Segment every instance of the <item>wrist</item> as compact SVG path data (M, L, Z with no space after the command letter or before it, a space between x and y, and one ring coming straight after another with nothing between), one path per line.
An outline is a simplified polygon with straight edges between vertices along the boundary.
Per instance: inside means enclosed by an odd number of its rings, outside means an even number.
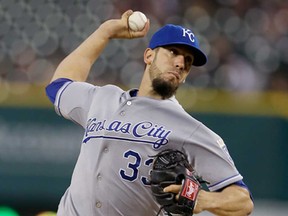
M198 193L197 200L196 198L194 209L194 213L199 213L206 210L209 211L209 210L218 208L217 199L219 198L216 198L214 192L208 192L204 190L200 190Z
M114 31L112 26L114 25L111 24L112 20L109 20L105 22L100 25L99 28L93 33L97 34L97 40L99 40L99 38L103 40L109 40L113 38L114 33L113 33Z

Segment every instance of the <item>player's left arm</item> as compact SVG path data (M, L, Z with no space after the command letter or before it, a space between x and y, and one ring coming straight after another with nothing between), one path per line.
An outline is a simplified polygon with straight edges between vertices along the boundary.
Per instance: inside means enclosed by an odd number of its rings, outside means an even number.
M253 202L247 189L234 184L233 184L218 192L209 192L204 190L200 190L197 197L196 204L194 211L194 215L203 211L208 211L218 216L245 216L250 215L253 210L254 206ZM177 193L181 190L181 185L170 185L163 190L166 192L170 192Z

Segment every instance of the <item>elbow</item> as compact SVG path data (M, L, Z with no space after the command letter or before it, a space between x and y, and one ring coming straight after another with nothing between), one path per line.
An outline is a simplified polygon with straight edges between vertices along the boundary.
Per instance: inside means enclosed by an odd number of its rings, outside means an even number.
M247 216L252 214L252 213L254 209L254 204L252 196L249 190L245 188L243 188L236 186L238 190L241 193L238 193L239 197L238 201L237 201L241 210L240 209L239 215Z
M251 215L254 209L254 203L252 195L248 188L245 188L237 186L236 187L240 193L239 194L239 199L240 203L242 203L242 214L240 215L246 216Z
M243 206L242 212L243 210L243 215L247 216L252 214L252 213L254 209L254 203L252 198L249 192L250 191L246 191L241 195L243 195L242 200L243 205L242 208Z
M247 201L246 208L246 210L247 214L245 215L251 215L254 209L254 204L251 198L250 199L250 195Z

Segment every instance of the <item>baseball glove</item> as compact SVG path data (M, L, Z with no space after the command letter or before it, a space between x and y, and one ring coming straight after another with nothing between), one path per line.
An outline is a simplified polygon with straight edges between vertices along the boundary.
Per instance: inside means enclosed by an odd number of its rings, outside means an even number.
M152 170L150 176L150 180L152 193L154 197L157 202L161 207L157 215L160 213L163 208L169 215L174 214L179 214L187 216L193 216L193 211L198 193L201 188L201 185L191 165L188 161L186 156L183 152L176 150L170 149L160 151L157 155L153 156L154 158ZM182 184L182 188L179 194L179 198L180 199L176 200L176 193L164 192L163 189L172 184Z

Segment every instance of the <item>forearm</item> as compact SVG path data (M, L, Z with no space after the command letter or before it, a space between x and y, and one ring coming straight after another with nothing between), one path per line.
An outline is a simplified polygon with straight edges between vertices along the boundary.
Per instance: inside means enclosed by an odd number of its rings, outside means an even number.
M228 187L221 192L212 192L200 191L200 192L197 198L197 204L194 210L194 213L199 213L205 210L210 212L218 216L247 216L252 212L253 208L253 203L247 190L238 186L233 185Z
M89 74L90 70L92 66L99 56L100 54L106 46L109 41L109 35L100 27L92 34L78 47L61 62L57 68L52 78L51 82L59 78L68 78L72 80L79 81L85 81Z

